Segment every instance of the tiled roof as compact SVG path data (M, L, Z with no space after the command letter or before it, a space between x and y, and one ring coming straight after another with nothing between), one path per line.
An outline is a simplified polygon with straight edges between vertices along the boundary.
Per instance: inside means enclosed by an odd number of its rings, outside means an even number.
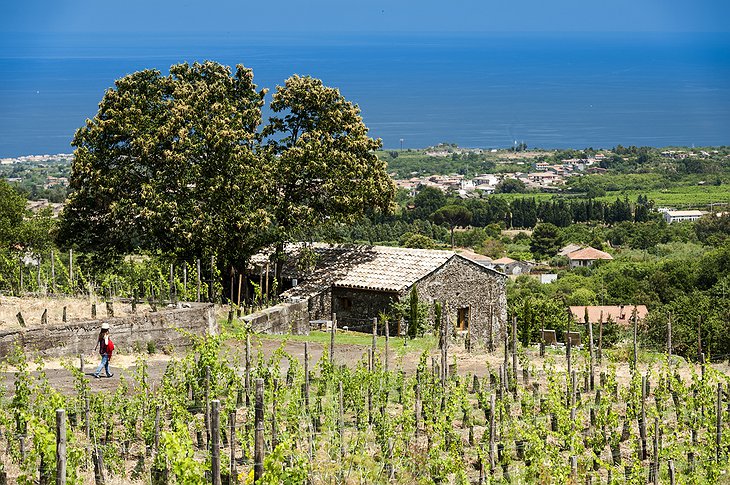
M318 294L332 286L390 292L401 292L406 290L417 281L437 270L456 254L451 251L416 249L380 246L332 245L321 243L307 244L288 244L284 250L286 256L281 275L287 278L299 278L299 285L285 292L282 296L310 296ZM272 250L255 254L250 260L249 271L254 274L268 263ZM305 248L309 249L314 257L314 265L307 268L302 268L303 257L306 253ZM500 273L485 267L485 271Z
M503 257L493 261L491 261L495 264L510 264L515 262L517 261L513 259L508 257Z
M612 260L613 258L610 254L591 247L587 247L567 254L568 259L573 260Z
M419 280L436 270L449 260L455 254L449 251L401 248L373 246L374 257L352 267L346 276L333 282L336 287L353 288L399 292L405 290Z
M648 308L644 305L626 305L620 306L570 306L570 310L576 322L584 323L585 319L585 312L587 308L589 320L593 323L597 323L600 319L605 323L610 317L613 322L618 323L624 326L631 324L631 318L635 307L638 320L642 320L648 315Z
M575 251L579 250L583 248L583 246L576 244L570 244L560 249L559 253L558 251L558 255L565 256Z

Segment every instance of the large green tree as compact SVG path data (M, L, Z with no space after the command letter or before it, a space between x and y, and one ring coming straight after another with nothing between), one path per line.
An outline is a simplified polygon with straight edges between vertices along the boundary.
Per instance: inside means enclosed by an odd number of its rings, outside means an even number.
M375 151L381 147L381 141L368 136L368 130L361 117L359 107L346 100L338 89L326 86L318 79L294 75L274 91L270 107L274 114L262 133L268 137L266 152L269 157L271 184L269 198L273 216L270 233L276 243L298 238L303 230L326 222L351 222L368 212L390 212L395 194L395 186L387 172L385 163L376 156Z
M319 80L294 76L275 92L271 106L274 115L268 125L260 131L265 92L253 83L253 72L239 65L234 71L215 62L172 65L168 77L155 70L146 70L121 78L103 97L97 115L77 132L72 145L76 147L70 182L72 191L63 215L59 240L65 245L103 253L105 258L139 249L159 250L186 258L217 255L220 267L242 267L248 256L265 244L289 240L298 230L324 221L349 220L372 208L389 208L395 191L383 164L372 153L381 143L368 137L357 107L345 100L336 89L324 87Z
M257 90L251 70L238 65L233 76L229 68L213 62L171 66L169 77L155 70L145 70L124 77L105 93L96 116L77 132L72 144L76 147L70 182L72 192L64 211L59 241L89 251L103 251L107 256L141 248L176 253L182 256L221 254L231 261L249 252L256 242L249 236L268 222L267 214L262 210L256 187L265 184L267 179L256 151L264 92Z
M560 248L561 240L561 236L559 228L553 224L549 223L539 223L534 229L530 238L530 250L536 258L545 257L555 256Z
M447 205L437 210L432 214L432 218L435 223L441 225L448 225L450 232L452 250L454 246L454 231L456 227L464 227L470 224L472 219L472 214L465 206L453 204L451 205Z

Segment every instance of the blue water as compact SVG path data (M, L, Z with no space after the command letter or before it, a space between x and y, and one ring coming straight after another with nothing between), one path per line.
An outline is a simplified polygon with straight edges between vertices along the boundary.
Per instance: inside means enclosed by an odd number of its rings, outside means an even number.
M210 59L231 65L240 63L253 68L258 86L272 88L294 73L319 77L358 104L373 136L382 138L385 147L422 147L446 141L468 147L509 147L516 139L534 147L611 147L617 145L730 145L730 36L726 34L577 34L361 35L333 34L316 37L260 35L97 37L73 35L0 35L0 157L71 151L72 133L94 114L104 91L118 78L145 67L166 71L172 63Z

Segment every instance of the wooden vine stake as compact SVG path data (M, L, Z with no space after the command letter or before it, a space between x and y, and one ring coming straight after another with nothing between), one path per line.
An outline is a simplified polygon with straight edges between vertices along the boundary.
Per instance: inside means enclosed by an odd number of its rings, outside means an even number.
M210 445L211 453L211 463L212 485L221 485L220 454L220 440L219 435L220 427L220 401L216 399L211 401L211 420L212 440Z
M236 461L235 459L236 453L235 449L236 441L235 433L236 427L236 412L232 410L229 414L230 451L230 477L231 483L236 483L237 471Z
M373 364L372 369L374 370L375 366L374 364L375 360L377 344L377 331L378 319L373 317L372 322L372 350Z
M255 402L255 422L254 453L254 483L259 483L263 475L264 451L264 381L261 377L256 379Z
M517 391L517 329L517 317L513 315L512 324L512 377L511 375L515 396Z
M384 360L384 369L387 374L389 370L389 323L387 317L384 322L385 328L384 333L385 331L385 339Z
M66 448L67 442L65 416L65 409L56 409L56 459L57 463L56 470L56 485L66 485L66 467L67 463Z
M332 313L331 328L330 343L329 350L329 354L330 362L334 365L334 355L335 341L335 337L337 326L337 320L336 313Z
M719 462L721 454L722 438L722 407L723 385L722 383L718 383L717 388L717 396L716 419L716 461Z
M590 391L594 390L595 386L595 379L594 360L593 337L593 326L591 321L589 317L588 321L589 339L589 360L590 374L589 381Z

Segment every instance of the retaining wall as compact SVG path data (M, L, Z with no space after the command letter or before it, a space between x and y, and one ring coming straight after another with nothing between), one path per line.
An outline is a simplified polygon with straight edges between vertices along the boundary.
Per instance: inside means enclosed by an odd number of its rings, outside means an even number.
M255 332L275 334L285 334L289 333L299 335L305 335L309 333L309 322L310 318L309 307L309 302L307 300L295 303L282 303L243 317L243 320L248 323Z
M137 344L146 349L147 342L154 341L156 348L160 349L170 345L174 348L187 347L190 343L189 338L182 333L178 329L197 335L208 333L215 334L219 331L215 316L214 305L206 303L189 303L189 307L164 309L158 311L125 316L84 321L79 321L6 331L0 331L0 358L6 358L16 344L20 344L26 351L37 351L48 357L74 356L80 353L88 353L94 349L102 323L107 322L110 326L110 335L118 351L131 352Z

